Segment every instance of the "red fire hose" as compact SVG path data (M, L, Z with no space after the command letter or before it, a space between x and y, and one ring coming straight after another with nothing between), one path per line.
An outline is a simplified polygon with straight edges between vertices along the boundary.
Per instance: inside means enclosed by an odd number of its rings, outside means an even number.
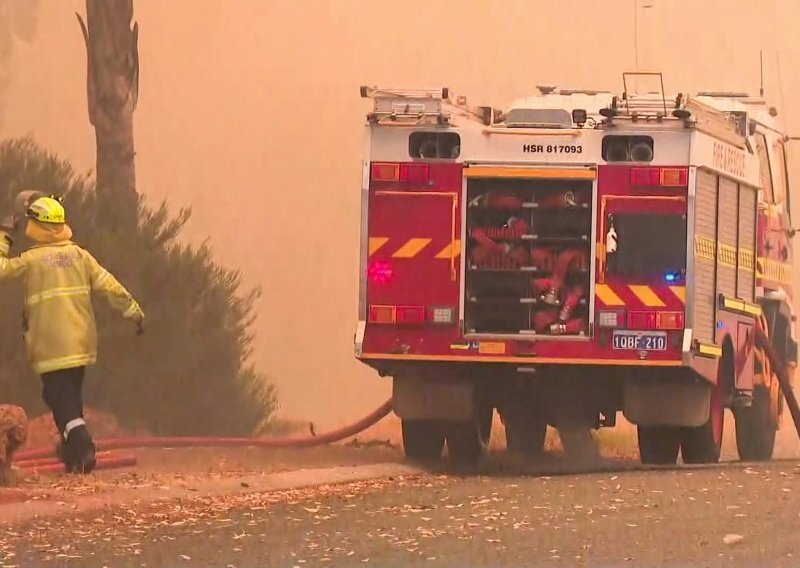
M98 456L95 470L100 470L132 466L136 464L138 459L132 454L112 454L107 454L102 457ZM59 461L54 457L50 463L43 463L36 465L28 465L18 464L17 467L28 473L38 474L45 473L65 473L65 465Z
M391 412L392 402L391 398L373 412L353 424L319 435L300 436L280 438L233 437L229 438L213 437L146 437L148 436L99 439L94 442L99 451L130 448L221 447L301 448L330 444L350 437L372 426ZM20 452L15 455L15 464L24 463L43 458L51 458L54 454L54 447L44 447ZM120 467L108 465L114 462L109 458L105 458L106 467ZM98 458L98 466L102 462Z
M789 408L792 419L799 436L800 436L800 407L793 391L786 364L782 357L777 353L758 320L755 332L755 340L756 346L763 350L770 362L773 371L777 377L786 402Z

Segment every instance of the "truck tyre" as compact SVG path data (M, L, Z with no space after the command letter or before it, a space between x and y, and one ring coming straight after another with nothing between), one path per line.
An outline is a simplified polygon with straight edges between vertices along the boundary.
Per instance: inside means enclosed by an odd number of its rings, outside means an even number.
M599 459L600 455L598 447L591 433L592 427L579 421L565 421L557 426L559 434L565 453L569 459L577 459L583 461L587 460L592 461Z
M738 409L734 412L737 447L739 458L743 461L767 461L772 459L776 434L776 428L770 421L770 397L769 392L764 386L755 386L753 394L752 406Z
M733 385L734 370L732 353L724 348L722 359L719 366L717 384L712 386L710 397L709 419L704 425L697 427L683 427L681 434L681 453L684 464L704 464L717 463L720 458L724 428L724 398L726 385Z
M662 426L638 426L638 443L641 463L645 464L660 465L672 465L676 464L680 448L681 438L681 432L678 427Z
M491 437L494 415L494 406L485 403L478 412L478 417L481 443L488 449Z
M546 418L537 413L535 409L518 409L509 408L504 415L504 420L506 440L506 445L509 452L528 457L536 457L543 453L546 438L547 424Z
M477 465L484 453L485 447L481 438L481 426L479 420L472 420L464 422L448 422L446 429L446 437L449 459L452 465L460 467L469 467Z
M442 452L445 440L445 422L437 420L404 420L402 422L403 445L406 458L411 461L422 462L435 462L441 459Z

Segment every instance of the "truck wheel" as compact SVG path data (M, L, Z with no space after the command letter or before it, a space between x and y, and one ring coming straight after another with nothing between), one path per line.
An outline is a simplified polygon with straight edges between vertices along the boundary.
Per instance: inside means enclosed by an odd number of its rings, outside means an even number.
M411 461L434 462L440 460L445 440L445 423L438 420L407 420L403 419L402 426L403 444L406 458Z
M772 459L776 434L776 428L771 424L770 415L770 398L769 391L761 386L755 386L753 394L753 402L751 407L737 409L734 414L738 455L742 461L766 461Z
M662 426L648 427L638 426L638 443L641 463L645 464L668 465L676 464L677 460L681 441L681 432L678 427Z
M587 460L594 460L599 459L600 455L599 450L595 441L591 434L592 427L580 422L576 422L568 421L557 426L558 432L567 457L572 459Z
M446 438L449 458L451 463L456 466L466 466L468 467L477 465L483 455L485 448L481 438L481 426L478 419L464 422L448 422L446 430Z
M509 452L516 453L528 457L535 457L541 455L543 451L546 437L547 425L547 420L532 409L514 408L510 408L503 416L506 436L506 445Z
M685 464L704 464L717 463L720 458L724 426L724 386L723 376L721 373L716 384L712 388L710 399L710 415L708 420L704 425L697 427L687 427L681 429L681 455ZM725 357L720 367L726 366L725 360L733 362L731 358Z
M491 438L494 414L494 407L488 404L483 406L479 412L478 416L480 432L480 438L483 445L488 448Z

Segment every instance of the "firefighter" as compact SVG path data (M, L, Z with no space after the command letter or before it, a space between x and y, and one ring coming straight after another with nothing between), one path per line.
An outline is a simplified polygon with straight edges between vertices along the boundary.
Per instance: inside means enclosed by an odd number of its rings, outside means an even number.
M59 455L69 473L90 473L96 465L95 446L83 416L83 381L86 367L97 362L97 336L91 301L92 291L104 295L112 307L137 324L139 333L143 332L144 315L139 305L122 285L85 250L71 241L72 231L66 221L65 210L60 200L33 192L24 209L27 220L25 233L36 245L16 257L9 258L14 233L19 223L20 214L10 215L0 218L0 281L22 276L25 282L24 337L29 360L43 383L43 399L50 409L59 433Z

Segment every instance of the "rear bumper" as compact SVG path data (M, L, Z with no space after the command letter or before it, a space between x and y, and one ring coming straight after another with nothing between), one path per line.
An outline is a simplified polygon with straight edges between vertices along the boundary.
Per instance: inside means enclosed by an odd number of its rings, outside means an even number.
M653 367L679 367L688 366L681 359L671 360L656 360L581 358L527 357L503 357L444 355L407 354L363 353L357 359L367 364L385 362L440 362L474 364L505 364L528 365L571 365L604 366Z

